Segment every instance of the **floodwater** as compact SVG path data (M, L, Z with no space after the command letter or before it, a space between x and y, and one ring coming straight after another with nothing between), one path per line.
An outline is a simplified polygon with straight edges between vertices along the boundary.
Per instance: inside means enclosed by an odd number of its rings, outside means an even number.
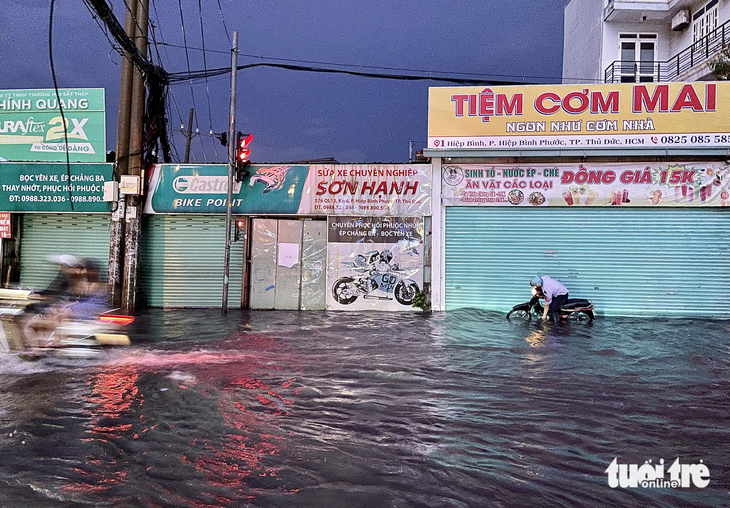
M140 314L132 334L134 346L114 350L102 360L60 364L24 361L11 354L0 355L0 507L40 507L105 506L122 507L379 507L730 506L730 321L600 318L591 326L507 322L502 315L472 310L443 313L230 312L224 318L218 310L156 311ZM611 488L606 471L615 458L624 465L662 464L664 481L677 458L705 485Z

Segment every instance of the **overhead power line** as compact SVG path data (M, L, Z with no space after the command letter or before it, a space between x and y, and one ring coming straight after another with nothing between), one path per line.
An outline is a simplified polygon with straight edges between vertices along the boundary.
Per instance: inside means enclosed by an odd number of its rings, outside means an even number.
M256 63L237 66L238 71L259 67L270 67L288 70L322 73L343 74L363 77L411 81L429 80L443 82L474 85L503 85L536 84L525 80L514 80L492 79L485 77L480 79L443 76L435 76L428 74L394 74L378 72L358 71L352 70L310 66L267 62ZM169 80L170 84L187 81L195 81L223 75L231 72L231 68L216 68L207 70L184 73L169 73Z
M292 65L332 68L344 68L348 70L363 69L371 71L399 73L409 75L433 75L442 76L447 75L472 76L476 79L483 79L491 81L497 78L507 81L514 81L520 83L526 83L530 81L536 81L547 82L556 78L552 76L534 76L530 75L522 76L508 75L504 74L444 71L425 69L412 69L396 67L319 61L315 60L303 60L287 58L281 58L240 53L240 57L246 57L256 61L269 63L274 62ZM191 50L230 55L230 50L225 51L178 45L163 42L161 45L179 49Z

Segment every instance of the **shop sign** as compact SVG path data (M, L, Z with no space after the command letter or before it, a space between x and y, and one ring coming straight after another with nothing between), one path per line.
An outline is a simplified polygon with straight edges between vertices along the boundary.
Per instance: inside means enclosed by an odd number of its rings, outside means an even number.
M88 213L109 211L107 203L103 201L104 182L113 180L113 163L84 164L78 163L67 164L57 163L53 164L35 163L1 163L0 168L0 210L8 212L69 212Z
M233 183L232 214L335 215L341 214L369 216L416 215L431 215L431 165L316 165L311 166L285 165L254 165L249 167L250 175L241 182ZM227 205L228 165L157 165L154 169L144 213L180 213L225 214Z
M72 162L104 162L106 158L105 105L104 89L59 89L57 97L55 89L25 90L0 90L0 160L11 161L37 161L64 162L68 159Z
M586 163L546 165L447 165L442 168L442 195L444 206L588 206L673 207L714 207L727 206L730 202L730 164L715 162L657 163Z
M694 148L730 146L730 82L694 82L690 83L658 83L591 85L546 85L495 87L446 87L429 89L428 147L441 150L522 150L577 149L584 150L622 148Z
M194 165L181 165L164 164L154 166L144 213L204 214L226 214L228 202L228 166L224 164ZM296 214L300 204L302 194L309 170L308 166L288 165L259 166L255 165L248 168L252 174L242 182L233 182L231 209L233 214Z
M413 297L423 286L423 217L388 217L328 216L328 231L327 308L335 310L412 310Z
M333 215L390 216L394 215L413 216L431 215L431 165L331 165L329 166L311 166L307 188L311 191L304 194L300 212L306 214Z
M11 229L11 214L6 212L0 212L0 238L12 238Z

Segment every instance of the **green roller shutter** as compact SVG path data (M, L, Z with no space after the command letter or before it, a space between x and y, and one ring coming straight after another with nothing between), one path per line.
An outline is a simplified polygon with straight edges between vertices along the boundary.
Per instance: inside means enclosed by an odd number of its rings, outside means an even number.
M105 214L24 214L22 218L20 261L20 278L22 286L42 289L48 285L58 272L56 265L47 262L47 256L54 254L71 254L80 258L90 258L96 260L101 266L103 279L106 279L108 268L110 232L110 216Z
M143 216L143 225L139 264L140 286L143 300L152 307L220 307L222 303L223 276L226 216L158 215ZM240 308L243 248L243 242L232 242L229 269L229 308Z
M730 210L719 208L691 209L646 209L630 208L572 209L544 208L534 209L490 207L448 207L446 215L445 309L472 307L503 312L530 297L529 279L536 275L546 274L558 279L568 287L571 297L584 297L593 300L599 313L610 315L710 316L718 318L730 318L730 273L723 266L730 253Z

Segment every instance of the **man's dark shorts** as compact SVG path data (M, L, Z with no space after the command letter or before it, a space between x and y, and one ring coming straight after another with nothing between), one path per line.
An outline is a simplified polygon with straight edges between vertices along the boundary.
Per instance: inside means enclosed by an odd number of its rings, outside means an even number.
M563 306L569 297L568 293L565 294L554 296L549 308L549 320L556 323L559 322L560 317L559 313L559 309Z

